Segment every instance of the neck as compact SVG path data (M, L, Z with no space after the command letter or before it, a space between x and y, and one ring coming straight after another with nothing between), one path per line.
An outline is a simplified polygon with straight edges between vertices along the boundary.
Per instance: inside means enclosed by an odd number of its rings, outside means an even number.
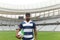
M26 20L28 22L31 20Z

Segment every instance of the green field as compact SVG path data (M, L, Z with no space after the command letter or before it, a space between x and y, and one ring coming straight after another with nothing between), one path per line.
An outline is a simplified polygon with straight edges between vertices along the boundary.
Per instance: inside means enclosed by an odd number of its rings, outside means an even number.
M60 32L38 32L38 40L60 40ZM6 31L2 31L1 33L0 31L0 40L18 40L15 36L15 32L13 31L8 31L10 32Z

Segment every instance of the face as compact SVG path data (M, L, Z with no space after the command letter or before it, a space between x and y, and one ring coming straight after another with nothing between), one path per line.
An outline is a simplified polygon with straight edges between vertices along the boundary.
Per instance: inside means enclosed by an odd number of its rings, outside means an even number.
M30 15L26 15L26 20L30 20Z

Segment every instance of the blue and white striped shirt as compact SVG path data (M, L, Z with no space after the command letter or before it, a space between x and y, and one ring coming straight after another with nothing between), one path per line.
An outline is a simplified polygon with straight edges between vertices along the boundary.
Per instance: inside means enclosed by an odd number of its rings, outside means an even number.
M24 37L22 38L28 39L32 39L34 37L33 32L33 31L35 28L35 23L30 20L29 22L23 21L20 25L19 27L22 29L23 29L24 33Z

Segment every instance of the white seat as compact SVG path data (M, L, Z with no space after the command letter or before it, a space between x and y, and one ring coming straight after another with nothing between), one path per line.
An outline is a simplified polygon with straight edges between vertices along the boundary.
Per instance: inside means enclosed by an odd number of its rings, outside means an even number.
M2 31L3 30L1 26L0 27L0 31Z
M41 29L38 31L54 31L54 28L58 25L48 25L46 26L45 26Z
M10 26L10 30L15 30L17 29L13 26Z
M10 30L10 27L8 26L2 26L3 30Z
M55 30L56 31L60 31L60 26L59 24Z

